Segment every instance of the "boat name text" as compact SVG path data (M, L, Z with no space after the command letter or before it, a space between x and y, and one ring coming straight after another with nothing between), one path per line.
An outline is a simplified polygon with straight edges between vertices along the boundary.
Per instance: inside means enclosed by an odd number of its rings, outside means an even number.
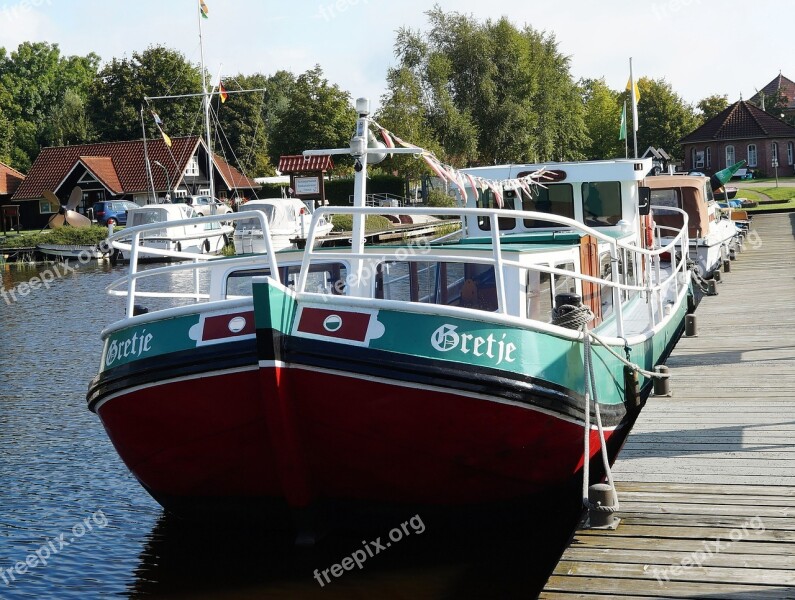
M476 357L486 357L490 359L496 359L496 365L506 362L511 363L515 362L516 358L513 354L518 348L514 343L505 341L506 336L504 332L499 340L491 333L485 338L471 334L457 332L458 327L450 324L444 324L431 334L431 344L438 352L448 352L456 349L463 354L471 354Z
M122 340L114 340L109 344L106 360L106 366L110 366L115 362L123 358L139 358L142 354L151 351L151 344L153 337L152 333L147 334L145 329L138 333L134 333L133 336Z

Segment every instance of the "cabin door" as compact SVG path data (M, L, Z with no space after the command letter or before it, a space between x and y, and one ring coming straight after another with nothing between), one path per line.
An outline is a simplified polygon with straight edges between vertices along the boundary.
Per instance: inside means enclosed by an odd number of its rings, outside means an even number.
M599 259L598 243L597 238L591 235L586 235L581 238L580 251L580 261L582 274L593 277L600 278L601 274ZM583 304L589 308L594 313L595 317L589 327L594 327L601 323L601 286L593 282L582 280L582 292Z

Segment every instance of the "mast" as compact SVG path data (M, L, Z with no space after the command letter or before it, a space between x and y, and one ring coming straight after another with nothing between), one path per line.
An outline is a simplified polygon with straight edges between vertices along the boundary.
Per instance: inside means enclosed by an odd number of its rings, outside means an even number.
M156 195L148 152L147 140L145 128L144 115L144 107L142 103L140 110L141 124L142 126L144 151L148 180L150 187L148 191L148 197L147 204L151 204L153 199L156 201L157 196Z
M214 165L211 138L210 115L210 104L211 96L207 87L207 80L205 66L203 42L202 21L201 6L198 11L199 29L200 53L203 103L205 130L205 141L207 148L208 159L207 162L207 170L209 182L210 197L215 199L214 169Z
M638 111L637 98L635 92L635 84L632 61L632 56L629 60L630 64L630 79L631 87L630 92L632 100L633 122L634 157L634 158L638 159L638 148L637 133L639 128L638 119Z

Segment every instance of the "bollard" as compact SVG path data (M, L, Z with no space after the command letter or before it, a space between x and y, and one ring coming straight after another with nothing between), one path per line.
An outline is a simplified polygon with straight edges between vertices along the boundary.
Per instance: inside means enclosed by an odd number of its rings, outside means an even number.
M685 337L697 337L697 323L695 314L690 314L685 316Z
M607 484L601 483L590 486L589 491L589 517L588 528L593 529L608 529L615 530L621 520L614 516L616 504L616 499L614 490Z
M712 280L713 279L717 282L721 282L722 279L720 271L717 269L713 272L712 276Z
M654 377L653 389L655 397L656 396L672 397L670 382L670 378L666 377ZM666 375L670 372L667 366L661 365L654 368L655 372Z
M731 261L728 259L723 261L723 273L727 273L731 271Z
M707 295L709 296L713 296L718 295L716 281L713 279L707 281Z
M737 253L735 247L731 247L729 250L729 259L732 261L736 260L737 256L736 255Z

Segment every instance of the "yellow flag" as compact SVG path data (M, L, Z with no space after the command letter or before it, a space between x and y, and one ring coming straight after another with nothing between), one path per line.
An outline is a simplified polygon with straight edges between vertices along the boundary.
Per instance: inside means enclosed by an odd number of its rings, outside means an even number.
M169 136L161 129L160 131L163 139L166 145L170 148L171 148L172 144L172 142Z
M634 82L634 95L635 102L639 102L640 100L640 94L637 82ZM631 78L630 78L627 83L626 90L629 91L633 88L633 83Z

